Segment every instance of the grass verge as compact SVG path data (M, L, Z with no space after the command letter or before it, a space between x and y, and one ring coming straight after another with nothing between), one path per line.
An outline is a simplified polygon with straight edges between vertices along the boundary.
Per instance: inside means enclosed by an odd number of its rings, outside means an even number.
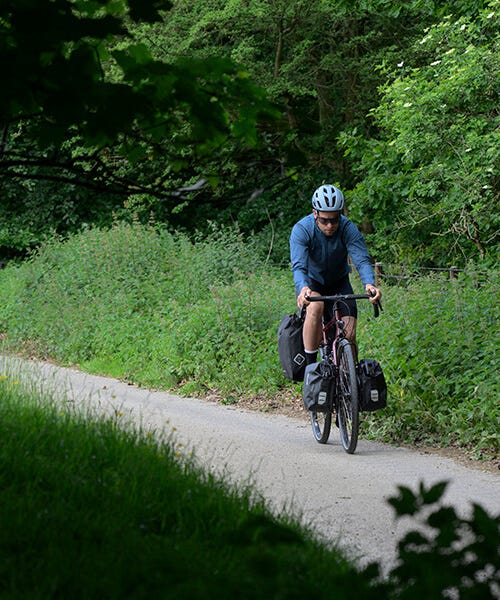
M124 379L144 386L175 390L179 394L223 396L231 404L253 397L274 406L293 392L300 400L300 388L284 380L278 361L276 331L283 314L295 310L291 273L267 266L250 242L244 242L235 230L223 230L194 243L182 235L147 227L118 224L110 230L88 230L65 241L52 240L28 261L0 270L0 329L3 350L29 354ZM377 358L383 366L389 386L388 409L363 417L361 434L391 442L460 447L477 459L494 459L500 451L499 420L500 367L498 355L498 272L491 269L486 279L472 268L453 283L436 277L420 278L404 286L383 286L385 312L376 322L367 303L361 303L358 336L361 357Z
M198 469L186 459L179 458L171 441L160 442L148 433L119 426L115 420L75 414L23 388L6 375L0 381L0 541L0 595L4 598L282 598L329 597L332 589L338 590L338 598L375 598L375 586L368 576L363 576L336 551L322 547L287 517L274 518L252 491L231 487Z

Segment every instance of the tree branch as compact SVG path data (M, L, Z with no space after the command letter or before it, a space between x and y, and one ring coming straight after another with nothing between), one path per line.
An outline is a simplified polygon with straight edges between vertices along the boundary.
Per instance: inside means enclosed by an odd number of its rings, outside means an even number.
M86 179L84 173L75 169L68 169L74 173L73 175L58 175L46 173L26 173L12 170L12 163L7 169L3 170L4 163L0 160L0 172L3 178L28 180L49 181L69 184L97 191L120 195L128 195L147 194L159 199L172 198L178 198L178 194L174 192L166 192L153 187L147 186L134 182L122 180L115 177L111 185L102 177L93 178L93 180ZM14 166L23 166L22 161ZM47 166L46 164L36 166ZM59 167L63 168L60 164Z

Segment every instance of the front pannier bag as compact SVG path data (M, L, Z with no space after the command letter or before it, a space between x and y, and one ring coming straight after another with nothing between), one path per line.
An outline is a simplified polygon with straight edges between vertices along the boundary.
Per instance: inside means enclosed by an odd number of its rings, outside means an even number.
M303 381L306 361L302 335L303 323L303 316L296 313L284 316L278 329L278 351L281 365L284 376L294 381L298 382Z
M385 378L381 367L378 361L373 359L362 359L359 364L360 403L360 410L366 412L374 411L386 407L387 399L387 388Z
M326 361L321 361L307 366L305 370L303 389L303 402L306 410L317 412L328 412L333 410L333 406L335 391L335 387L334 368L332 364Z

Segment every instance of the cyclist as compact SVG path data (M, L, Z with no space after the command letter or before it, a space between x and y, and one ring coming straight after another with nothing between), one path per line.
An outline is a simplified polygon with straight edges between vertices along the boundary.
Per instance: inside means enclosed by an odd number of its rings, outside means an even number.
M367 294L372 294L371 302L377 302L381 297L381 291L375 285L374 272L363 237L356 225L343 215L344 201L343 193L333 185L326 184L319 187L312 196L312 214L307 215L293 226L290 238L290 254L298 307L307 306L303 330L303 338L307 364L316 362L318 349L322 335L321 331L324 302L307 302L306 296L319 295L352 294L353 290L349 278L350 268L348 262L348 254L357 269ZM355 300L345 302L343 313L346 337L355 343L357 308Z

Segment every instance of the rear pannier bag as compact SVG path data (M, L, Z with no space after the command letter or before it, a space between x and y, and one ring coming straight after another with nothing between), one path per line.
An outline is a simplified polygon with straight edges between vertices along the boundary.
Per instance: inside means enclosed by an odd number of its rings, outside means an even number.
M303 402L306 410L316 412L328 412L333 410L335 390L335 385L334 368L332 364L326 361L322 361L308 365L305 370L303 389Z
M378 361L373 359L362 359L359 364L360 405L360 410L366 412L374 411L386 407L387 399L387 388L385 378L381 367Z
M303 316L295 313L284 316L278 329L278 349L279 357L283 373L285 377L297 382L303 381L306 362L306 357L304 349L302 334L303 324Z

